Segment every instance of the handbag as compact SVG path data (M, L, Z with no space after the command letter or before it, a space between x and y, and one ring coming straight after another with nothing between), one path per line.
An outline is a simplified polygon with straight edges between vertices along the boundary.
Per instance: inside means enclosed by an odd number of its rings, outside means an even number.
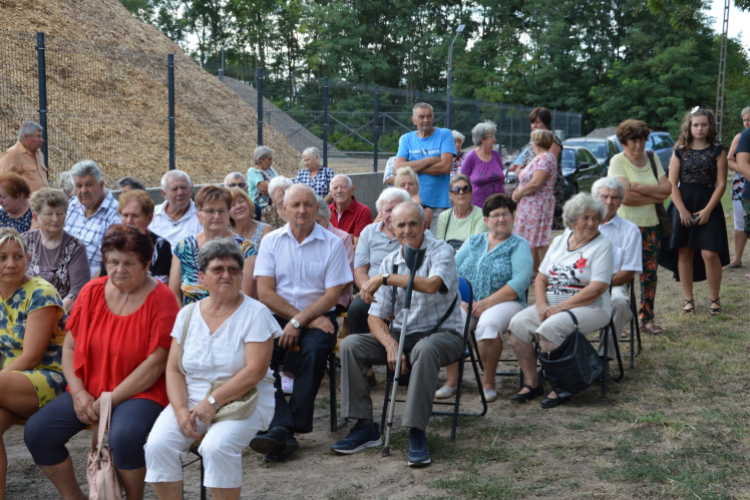
M87 479L89 490L89 499L94 500L122 500L122 487L118 478L108 441L110 427L112 404L112 392L102 392L100 398L100 418L97 432L94 436L95 440L89 453L87 468Z
M659 221L659 229L662 238L671 235L674 231L672 222L663 204L664 203L655 203L656 214ZM650 150L646 151L653 172L658 184L658 175L656 165L654 159L654 152Z
M257 388L253 387L244 395L226 404L220 408L212 419L213 423L229 420L244 420L251 416L255 410L257 406L259 396ZM182 336L179 346L179 355L178 359L180 371L186 375L182 360L184 353L184 347L193 311L197 303L193 303L189 307L183 327ZM209 396L217 389L228 381L214 381L207 392L205 397Z
M600 377L603 370L603 362L596 351L586 337L579 331L577 317L570 311L563 311L570 315L573 321L575 330L565 340L560 346L548 353L541 353L540 360L544 375L554 390L560 398L568 398L580 393L591 385Z
M451 246L454 250L454 252L458 252L465 241L457 239L449 239L444 241ZM446 223L445 232L445 236L447 236L450 224L453 214L453 210L452 208Z

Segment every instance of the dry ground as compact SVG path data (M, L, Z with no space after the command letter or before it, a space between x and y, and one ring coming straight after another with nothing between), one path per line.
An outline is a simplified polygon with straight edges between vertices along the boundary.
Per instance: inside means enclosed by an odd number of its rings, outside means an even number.
M346 434L346 428L332 434L328 429L327 380L318 395L315 432L300 437L301 451L286 463L264 464L258 455L248 450L243 458L245 473L243 498L281 499L490 498L576 498L639 499L672 498L729 499L750 498L750 480L746 473L750 440L747 364L750 336L746 324L748 305L746 270L725 271L722 294L723 316L710 319L706 284L697 284L695 294L698 313L693 319L680 315L682 301L679 286L662 268L657 296L657 318L668 332L660 337L643 337L643 352L635 360L635 369L629 369L626 356L626 378L619 384L611 384L608 396L602 399L597 385L558 410L540 410L538 400L523 406L511 406L507 399L515 392L517 379L505 379L498 382L500 398L483 418L461 418L456 442L451 442L449 421L433 417L428 432L434 465L417 471L406 467L406 433L398 427L401 407L397 407L396 430L390 458L382 458L378 448L348 457L332 455L328 446ZM22 429L14 428L5 436L10 462L7 498L23 500L57 498L52 488L32 462L22 442ZM85 483L84 464L90 433L84 432L70 443L80 481ZM186 499L198 499L198 470L196 464L187 469ZM477 387L467 376L466 407L479 408ZM383 381L374 392L377 413L383 400ZM724 200L725 214L730 215L729 203ZM149 488L149 498L157 498Z

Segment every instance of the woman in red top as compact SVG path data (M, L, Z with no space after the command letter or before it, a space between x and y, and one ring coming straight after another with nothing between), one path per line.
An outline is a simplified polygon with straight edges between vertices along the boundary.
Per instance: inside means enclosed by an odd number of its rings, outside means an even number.
M150 276L148 270L154 249L150 237L135 228L117 224L111 226L102 243L103 258L108 275L90 282L82 289L67 323L68 332L63 345L63 370L68 383L68 391L59 396L28 421L25 430L25 441L35 462L53 483L63 499L87 499L75 478L72 462L64 443L86 427L98 423L100 410L99 399L102 392L113 392L109 445L128 500L143 499L145 470L144 445L153 423L168 402L164 374L168 351L171 341L170 335L178 310L170 289Z

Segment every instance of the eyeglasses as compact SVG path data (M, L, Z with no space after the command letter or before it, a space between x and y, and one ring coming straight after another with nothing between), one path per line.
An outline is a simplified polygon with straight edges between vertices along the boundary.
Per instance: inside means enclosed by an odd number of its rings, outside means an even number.
M248 188L247 187L247 184L245 183L230 183L225 186L228 188L238 187L244 189Z
M210 218L211 217L212 217L218 213L219 215L223 216L228 215L229 211L225 209L216 210L212 209L205 209L200 211Z
M494 214L490 214L487 219L494 220L505 219L509 220L513 217L512 213L508 212L502 212L504 213Z
M464 193L468 193L472 191L472 190L471 186L467 185L463 185L465 186L455 186L451 188L450 187L450 192L454 194L457 194L462 192Z
M231 266L227 267L221 266L217 266L209 268L208 267L208 271L215 276L219 277L224 275L227 271L231 276L238 276L242 270L237 266Z

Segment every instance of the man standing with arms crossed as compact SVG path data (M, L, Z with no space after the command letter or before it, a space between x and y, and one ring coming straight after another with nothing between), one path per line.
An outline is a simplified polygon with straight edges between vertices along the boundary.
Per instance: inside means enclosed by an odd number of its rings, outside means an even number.
M450 174L456 150L452 132L447 129L439 128L434 126L434 116L432 106L426 103L417 103L413 109L412 123L416 126L417 130L403 135L399 142L399 148L394 166L395 172L404 167L410 167L418 174L422 206L432 208L434 221L445 210L451 207L449 195ZM433 232L436 228L436 224L431 224L427 221Z

